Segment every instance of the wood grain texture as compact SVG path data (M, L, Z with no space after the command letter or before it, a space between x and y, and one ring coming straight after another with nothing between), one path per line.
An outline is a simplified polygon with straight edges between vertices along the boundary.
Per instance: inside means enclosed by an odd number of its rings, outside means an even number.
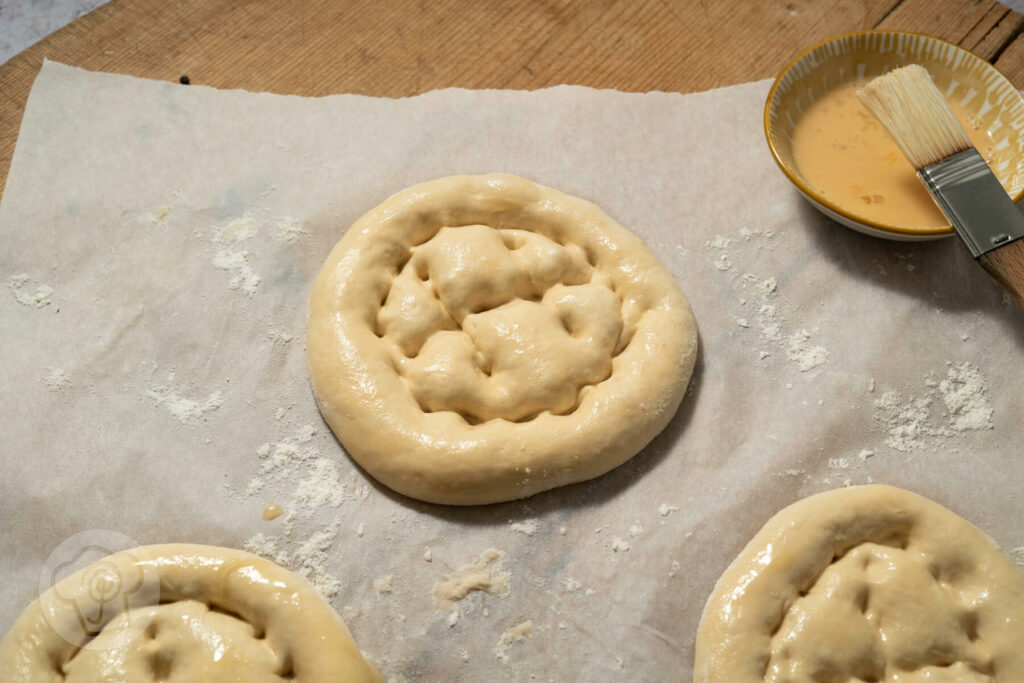
M978 259L979 263L1002 284L1020 307L1024 310L1024 239L1019 239L1014 242L984 254Z
M0 65L0 180L5 180L29 89L44 57L93 70L175 81L185 74L195 84L304 95L347 92L381 96L406 96L444 87L533 89L564 83L633 91L657 90L691 92L774 76L803 48L837 33L874 28L889 28L929 33L973 50L996 63L1019 88L1024 84L1024 18L992 0L609 0L479 0L468 4L462 0L254 0L231 2L144 0L113 0Z

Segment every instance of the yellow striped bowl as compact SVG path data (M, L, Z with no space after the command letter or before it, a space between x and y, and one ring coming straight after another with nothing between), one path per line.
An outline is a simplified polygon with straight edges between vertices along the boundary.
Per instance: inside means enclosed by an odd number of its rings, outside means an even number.
M764 124L767 141L774 158L784 173L813 205L837 222L864 233L895 240L912 241L935 239L954 234L950 226L915 229L890 225L863 218L833 203L803 179L793 159L792 134L801 114L817 97L845 83L876 76L903 65L917 63L927 68L944 94L981 120L994 141L993 157L990 162L994 171L1015 202L1024 194L1024 101L1011 83L989 63L961 48L931 36L897 31L867 31L840 35L819 43L800 54L784 69L771 88L765 107Z

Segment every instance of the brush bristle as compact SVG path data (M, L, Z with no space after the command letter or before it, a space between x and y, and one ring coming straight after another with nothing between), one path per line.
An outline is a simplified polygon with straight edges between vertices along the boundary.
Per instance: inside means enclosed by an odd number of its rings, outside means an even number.
M919 170L957 153L973 147L969 137L942 94L934 84L927 70L919 65L907 65L876 78L858 90L857 95L863 105L867 107L894 139L915 168Z

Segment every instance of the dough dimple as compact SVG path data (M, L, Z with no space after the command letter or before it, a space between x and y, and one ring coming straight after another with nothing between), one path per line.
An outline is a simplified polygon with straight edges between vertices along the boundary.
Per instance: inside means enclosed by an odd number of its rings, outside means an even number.
M350 454L377 479L402 493L434 502L466 504L508 500L601 474L634 455L666 424L680 402L696 357L696 333L690 310L675 282L643 244L592 204L507 174L443 178L402 191L355 222L328 258L311 293L307 346L312 382L322 414Z
M352 683L378 683L382 678L360 655L343 622L303 579L262 558L232 549L182 544L137 547L103 558L60 581L29 606L0 643L0 680L24 683L88 683L96 681L143 683L147 681L244 681L260 682L337 680Z
M694 678L701 682L892 681L1024 681L1024 658L1018 644L1024 640L1024 574L980 531L945 508L906 491L884 486L866 486L821 493L784 509L768 522L721 577L706 605L698 633Z

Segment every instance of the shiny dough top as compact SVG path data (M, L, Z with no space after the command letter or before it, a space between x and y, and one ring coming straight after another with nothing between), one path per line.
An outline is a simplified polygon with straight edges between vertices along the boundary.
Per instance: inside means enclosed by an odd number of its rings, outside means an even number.
M765 525L720 578L706 606L697 636L694 680L698 683L857 681L901 683L953 681L964 683L1024 681L1024 574L986 534L942 506L899 488L875 485L833 490L804 499L782 510Z
M406 495L438 503L473 504L510 500L605 473L637 453L667 424L680 402L694 365L697 335L689 307L674 280L642 242L592 204L509 174L446 177L404 190L356 221L330 254L311 292L307 349L313 387L323 415L348 452L377 480Z
M338 615L303 579L271 562L242 551L200 545L172 544L140 547L111 555L61 580L27 608L0 644L0 679L6 683L144 683L148 681L187 683L234 681L277 683L283 680L306 682L378 683L383 679L363 658Z

